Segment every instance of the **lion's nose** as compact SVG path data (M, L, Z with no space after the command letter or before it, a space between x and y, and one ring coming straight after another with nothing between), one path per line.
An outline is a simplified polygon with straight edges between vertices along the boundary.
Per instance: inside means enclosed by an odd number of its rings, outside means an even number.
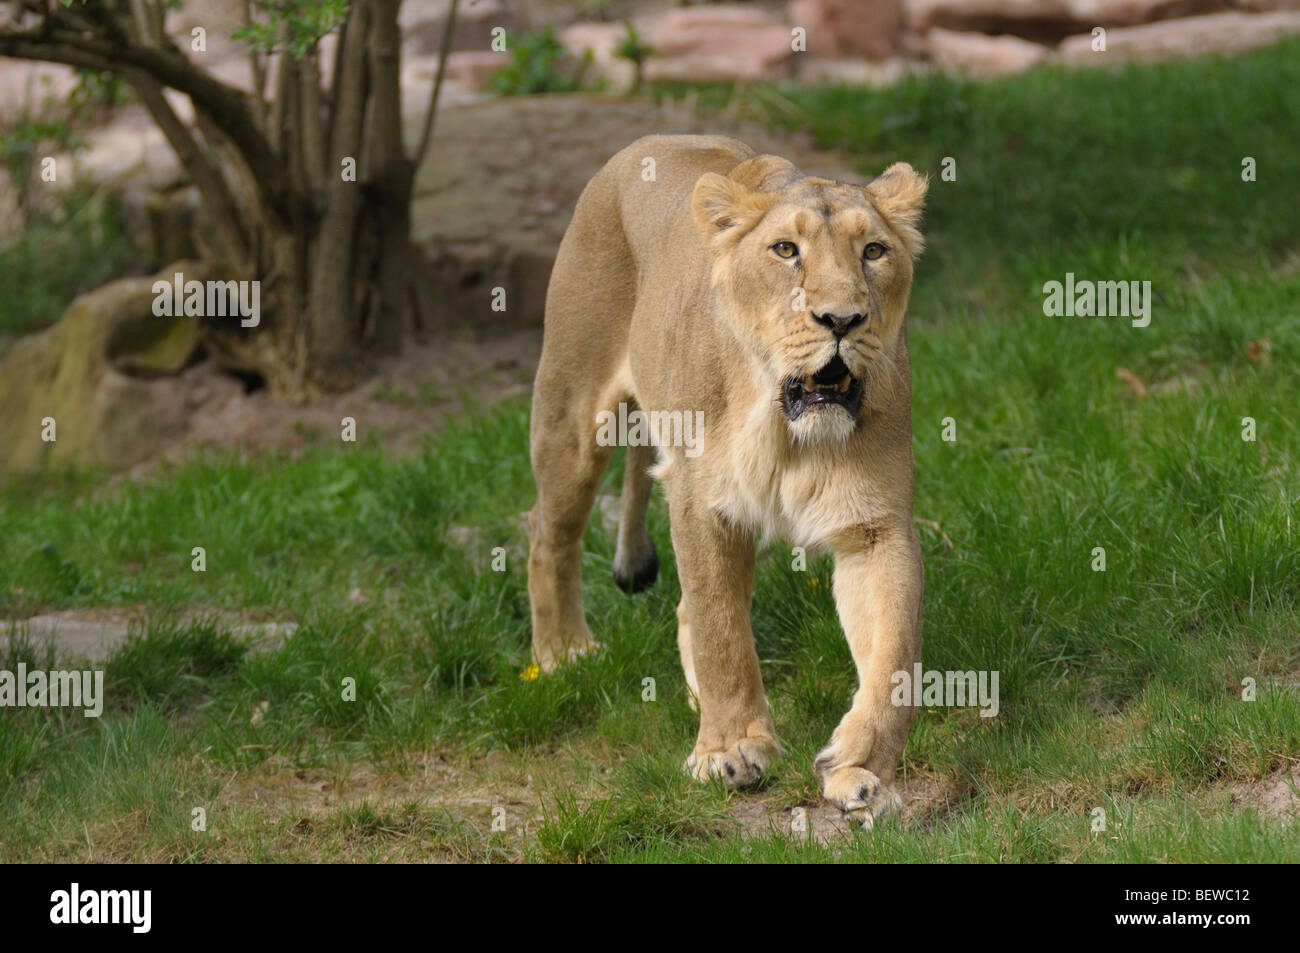
M831 313L823 313L819 314L814 312L812 316L816 322L831 329L837 337L841 337L864 320L865 315L858 313L843 315Z

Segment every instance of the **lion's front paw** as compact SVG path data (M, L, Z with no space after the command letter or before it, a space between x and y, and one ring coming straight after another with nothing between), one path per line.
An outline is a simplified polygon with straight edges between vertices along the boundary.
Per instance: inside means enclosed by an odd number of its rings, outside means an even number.
M728 787L739 788L750 786L758 782L780 754L780 748L774 738L762 735L746 737L724 750L711 750L698 747L685 762L685 770L697 780L707 781L713 778L721 778Z
M843 766L830 771L823 777L823 793L827 801L836 806L868 829L872 828L877 820L896 812L901 812L902 802L898 794L891 788L883 783L873 772L857 766Z
M554 651L534 651L534 662L543 674L551 674L561 665L571 663L581 658L594 655L602 649L602 644L593 640L588 639L579 643L567 644L562 648Z

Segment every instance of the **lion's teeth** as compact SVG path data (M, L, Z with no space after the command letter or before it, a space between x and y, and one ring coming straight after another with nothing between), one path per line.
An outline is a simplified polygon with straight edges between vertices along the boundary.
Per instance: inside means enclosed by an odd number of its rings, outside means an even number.
M841 381L838 388L840 391L847 392L851 386L852 382L851 374L846 374Z
M804 387L809 390L817 390L817 385L813 375L808 375L804 381Z

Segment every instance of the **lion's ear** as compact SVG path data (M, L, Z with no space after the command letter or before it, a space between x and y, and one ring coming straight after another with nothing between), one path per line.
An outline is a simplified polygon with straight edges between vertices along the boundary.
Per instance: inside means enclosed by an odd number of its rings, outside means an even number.
M906 162L899 162L890 166L879 176L864 187L879 212L900 236L913 258L923 250L924 239L919 230L925 198L928 187L928 177L920 175Z
M711 244L718 239L738 238L757 222L768 208L770 197L752 191L744 185L728 177L715 173L704 173L697 182L692 196L692 208L696 222L707 242Z

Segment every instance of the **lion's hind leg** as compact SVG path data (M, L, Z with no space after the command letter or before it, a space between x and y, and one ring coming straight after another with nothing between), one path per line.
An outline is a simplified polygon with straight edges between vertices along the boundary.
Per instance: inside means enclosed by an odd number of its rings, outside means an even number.
M552 401L549 412L538 398L547 387L540 374L536 390L530 452L538 491L537 502L529 513L530 548L528 566L528 583L532 622L532 659L546 673L565 661L598 650L584 617L581 570L582 541L602 475L612 454L612 448L598 445L588 413L560 413Z

